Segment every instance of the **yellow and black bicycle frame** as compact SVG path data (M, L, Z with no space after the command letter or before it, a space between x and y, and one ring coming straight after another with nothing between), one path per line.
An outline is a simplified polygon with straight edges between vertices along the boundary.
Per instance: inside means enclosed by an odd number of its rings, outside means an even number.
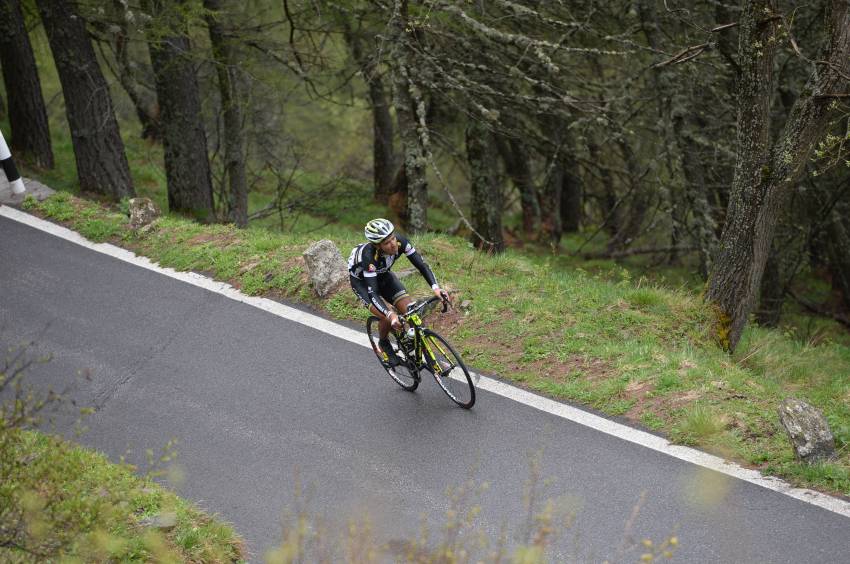
M427 353L431 365L437 374L442 374L443 368L437 360L432 348L432 344L437 348L444 357L448 358L448 355L437 340L432 338L428 339L422 336L420 326L421 328L422 321L419 315L415 313L409 316L407 320L415 329L416 340L415 341L415 357L418 363L422 365L424 358L424 353Z

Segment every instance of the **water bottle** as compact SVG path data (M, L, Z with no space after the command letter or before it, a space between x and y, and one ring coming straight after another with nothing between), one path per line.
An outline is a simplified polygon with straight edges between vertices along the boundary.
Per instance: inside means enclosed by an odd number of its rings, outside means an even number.
M406 332L406 339L410 342L412 343L414 339L415 335L415 331L413 327L408 327L407 331Z

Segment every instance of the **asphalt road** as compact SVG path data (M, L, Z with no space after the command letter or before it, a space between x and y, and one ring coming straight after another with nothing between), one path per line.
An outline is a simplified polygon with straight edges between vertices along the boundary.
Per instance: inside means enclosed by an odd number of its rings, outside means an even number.
M661 540L675 533L680 543L674 559L687 562L847 562L850 554L850 519L763 488L724 476L483 391L471 412L454 407L432 382L425 380L416 394L404 392L382 372L369 349L62 240L0 216L0 345L5 349L29 340L37 343L32 353L51 353L51 362L33 368L34 375L60 386L85 371L92 377L77 384L76 401L97 407L80 441L116 459L129 451L129 461L143 463L145 448L157 448L176 437L184 479L175 486L179 493L235 525L257 561L280 540L281 514L295 509L299 482L302 505L334 526L368 514L381 541L415 537L425 524L437 538L450 502L445 488L472 479L490 486L480 497L479 529L495 536L506 526L512 543L521 536L527 515L523 493L528 480L538 475L538 510L548 498L562 511L575 513L575 523L561 534L551 552L553 561L638 560L640 550L620 555L626 521L643 495L644 501L630 531L633 538ZM70 433L70 421L58 418L58 431ZM540 460L536 473L530 469L535 458Z

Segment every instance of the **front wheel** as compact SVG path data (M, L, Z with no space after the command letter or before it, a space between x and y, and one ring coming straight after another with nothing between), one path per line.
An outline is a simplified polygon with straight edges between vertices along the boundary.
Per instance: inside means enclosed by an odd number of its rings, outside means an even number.
M405 362L400 365L392 367L388 363L388 359L381 350L378 343L379 339L379 319L374 316L370 316L367 321L366 327L369 340L374 352L382 366L395 382L399 384L402 388L408 391L413 391L418 387L420 380L418 372L414 372L409 369L406 357L404 351L400 346L394 333L390 331L388 338L397 356Z
M459 406L468 409L474 405L476 397L474 384L468 370L460 356L447 341L438 334L426 328L422 335L426 368L431 372L441 389Z

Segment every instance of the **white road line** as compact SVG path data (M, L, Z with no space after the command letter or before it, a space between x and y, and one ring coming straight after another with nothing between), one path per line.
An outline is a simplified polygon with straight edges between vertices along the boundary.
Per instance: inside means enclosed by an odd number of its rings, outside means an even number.
M764 476L754 470L747 469L718 457L687 447L672 444L665 439L630 427L515 387L491 378L477 375L479 388L510 399L550 414L691 463L783 494L850 518L850 502L811 490L794 487L780 479ZM364 332L355 330L323 318L264 298L247 296L228 284L191 272L181 272L159 266L147 258L110 244L92 243L74 231L38 218L7 206L0 206L0 215L95 251L222 295L232 299L365 347L371 347Z

